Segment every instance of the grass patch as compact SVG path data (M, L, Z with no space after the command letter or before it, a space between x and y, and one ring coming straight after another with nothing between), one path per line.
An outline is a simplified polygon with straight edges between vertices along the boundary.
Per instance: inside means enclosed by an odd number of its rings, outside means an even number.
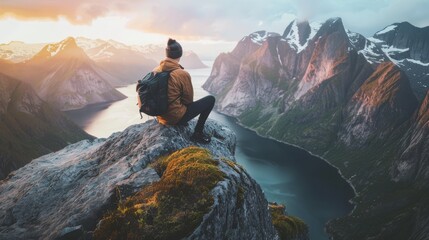
M281 240L294 239L300 236L304 236L308 234L308 228L306 224L300 219L292 216L285 215L285 205L279 205L274 203L269 205L269 209L272 217L273 224L277 231L279 235Z
M204 215L208 212L213 204L213 197L210 192L218 182L224 179L224 173L219 170L218 163L207 150L196 147L189 147L178 151L166 157L159 158L159 164L155 164L154 168L162 174L160 181L152 184L124 201L119 203L117 209L105 215L94 233L94 239L181 239L191 234L194 230L202 221Z

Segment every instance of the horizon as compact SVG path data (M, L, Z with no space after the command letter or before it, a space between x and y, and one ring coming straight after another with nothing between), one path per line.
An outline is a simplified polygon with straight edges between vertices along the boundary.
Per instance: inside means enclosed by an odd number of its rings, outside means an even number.
M323 22L332 17L340 17L343 21L345 28L369 37L389 25L406 21L419 28L429 26L429 20L426 16L425 9L429 8L429 3L422 0L410 0L405 3L398 0L373 2L353 0L339 3L333 0L325 0L321 1L311 0L300 1L296 0L288 0L284 1L272 0L263 3L256 1L242 1L231 3L225 0L207 2L199 8L195 8L196 1L192 0L171 3L165 0L160 0L155 3L142 1L126 2L121 1L101 2L97 0L85 1L80 0L55 2L44 0L33 1L19 0L5 0L0 3L0 44L6 44L12 41L21 41L25 43L49 43L60 42L68 36L117 41L129 45L165 44L170 37L176 39L187 48L206 58L213 58L221 52L231 51L236 44L242 37L261 30L272 32L282 33L289 23L295 20L303 20ZM156 14L161 11L165 14Z
M231 52L236 45L239 40L243 37L259 31L267 31L262 29L260 30L256 30L252 32L242 36L241 38L236 41L210 40L200 41L202 40L188 40L180 41L186 51L191 51L197 54L202 60L207 61L213 61L217 56L219 54L223 52ZM11 40L8 42L0 42L0 45L8 45L14 42L18 42L26 44L45 44L43 45L58 43L70 37L75 39L82 38L91 40L112 41L124 44L130 46L146 46L151 45L160 46L164 46L169 37L164 35L162 40L136 43L134 43L127 41L122 41L115 38L97 38L80 35L69 35L61 39L53 41L39 41L33 42L20 39ZM367 38L372 37L375 33L383 30L387 27L396 24L406 23L410 24L414 27L422 29L423 28L428 28L429 25L424 27L419 27L415 25L408 21L404 21L400 22L395 22L388 25L382 28L375 32L371 35L365 36ZM295 21L300 22L308 21L310 23L314 22L318 22L322 23L330 19L337 18L344 20L340 17L332 17L321 21L313 21L294 19L285 25L284 29L291 23ZM344 29L349 30L345 25L343 21ZM207 46L211 47L207 50ZM276 32L280 34L282 32ZM0 22L1 25L1 19Z

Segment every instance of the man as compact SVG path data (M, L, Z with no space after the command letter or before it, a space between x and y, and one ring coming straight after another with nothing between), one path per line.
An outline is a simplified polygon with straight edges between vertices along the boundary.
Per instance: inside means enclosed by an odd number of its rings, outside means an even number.
M182 47L176 40L169 38L166 49L166 59L162 61L158 67L154 69L155 72L170 71L170 78L168 84L168 97L169 105L167 113L157 117L159 122L164 125L187 125L188 121L199 115L198 121L190 140L201 143L210 143L210 137L203 132L205 123L215 103L215 98L212 96L207 96L197 101L193 102L193 88L190 75L179 63L182 53Z

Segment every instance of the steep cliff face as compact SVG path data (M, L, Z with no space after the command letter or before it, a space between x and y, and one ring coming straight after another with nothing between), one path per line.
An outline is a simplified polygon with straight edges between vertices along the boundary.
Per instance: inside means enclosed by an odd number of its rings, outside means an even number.
M408 132L404 141L403 147L405 150L401 155L399 160L395 163L392 176L395 181L418 182L423 188L429 177L429 161L428 163L429 155L429 90L417 114L417 116L413 122L413 127Z
M426 225L429 221L428 193L429 165L429 90L418 111L411 127L403 139L403 144L401 148L401 155L395 162L392 167L391 176L393 181L408 185L418 193L415 194L423 199L416 197L418 203L414 203L416 223L413 227L410 235L410 239L427 239L429 236L429 230Z
M65 117L62 113L54 109L45 102L41 100L31 87L27 84L0 73L0 133L0 179L5 178L8 173L21 167L33 159L40 156L60 149L71 143L87 138L91 137Z
M422 106L418 115L419 103L410 86L409 75L384 49L375 38L368 39L357 33L350 32L344 28L341 19L333 18L323 23L291 22L282 35L253 33L236 44L240 54L229 53L220 55L216 61L211 75L204 87L218 97L217 107L221 112L237 117L240 122L261 134L301 146L322 156L341 169L343 174L356 188L358 195L354 200L357 206L351 215L331 222L327 230L336 239L393 239L397 238L410 239L410 235L420 231L426 237L427 227L413 228L411 222L424 227L426 220L422 215L427 209L418 207L428 202L427 197L420 194L417 185L407 189L407 178L426 175L426 170L419 170L428 160L422 148L426 145L426 137L416 123L424 121ZM259 41L244 41L257 34Z
M376 137L382 140L390 137L390 133L394 132L400 125L407 121L417 108L418 104L415 98L411 97L413 94L406 75L402 72L392 62L387 62L379 65L372 75L365 81L354 95L345 108L344 120L339 135L340 141L352 148L358 148L374 137Z
M131 211L131 216L135 217L147 210L144 206L153 202L164 203L154 207L172 206L165 203L176 204L175 198L182 192L179 186L198 179L208 181L206 185L199 181L183 191L202 186L198 194L206 192L212 197L199 199L195 204L189 202L158 214L173 214L173 219L199 219L195 228L184 235L189 239L278 239L278 235L271 221L268 205L258 184L239 166L229 160L234 160L235 136L232 131L212 121L207 122L206 130L213 135L212 142L203 149L195 147L186 148L194 144L188 140L193 127L165 127L152 121L132 126L120 133L116 133L106 139L85 140L69 146L60 151L36 159L26 166L14 172L5 180L0 183L0 237L7 239L41 238L48 239L59 237L90 235L104 214L119 207L116 223L106 230L112 231L129 226L120 224L120 219ZM184 215L179 213L182 206L206 206L208 202L209 209L204 215L192 215L189 209ZM96 238L107 229L102 227L109 223L109 217L98 224ZM139 227L156 222L155 218L134 219L135 223L146 222ZM167 232L176 231L176 228L164 228L154 239L161 238ZM158 191L148 203L142 200L156 189ZM163 199L162 191L173 191ZM127 236L132 238L132 233L140 230L134 228ZM120 238L126 235L108 235L114 238ZM196 222L190 222L183 227L193 226ZM145 235L138 235L139 239L149 237ZM149 208L150 214L154 214L154 208ZM135 199L143 202L131 204ZM178 184L177 188L167 182ZM148 194L138 195L144 190ZM192 198L193 194L182 197ZM163 220L162 224L172 224ZM215 174L216 178L211 178L211 174ZM194 171L202 166L201 171ZM170 155L179 149L183 150ZM179 221L179 224L188 223Z
M259 48L260 45L264 40L270 34L264 31L262 32L256 32L248 36L244 37L234 49L231 53L221 53L215 60L210 77L207 80L202 87L214 93L218 96L224 98L231 88L234 83L237 76L239 72L240 65L243 58L252 53Z

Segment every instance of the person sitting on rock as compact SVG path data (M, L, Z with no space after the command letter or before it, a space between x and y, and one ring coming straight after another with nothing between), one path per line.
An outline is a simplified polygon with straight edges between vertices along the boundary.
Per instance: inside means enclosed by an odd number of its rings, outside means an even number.
M186 126L187 122L199 115L199 117L192 136L191 137L191 141L202 143L209 143L211 139L208 135L204 134L204 126L207 119L214 106L215 102L214 96L209 95L197 101L193 102L193 88L190 75L179 63L182 53L182 47L176 40L169 38L166 49L166 59L160 62L160 65L154 69L154 72L171 71L168 86L168 96L169 106L166 114L159 116L157 116L158 122L164 125L179 125Z

